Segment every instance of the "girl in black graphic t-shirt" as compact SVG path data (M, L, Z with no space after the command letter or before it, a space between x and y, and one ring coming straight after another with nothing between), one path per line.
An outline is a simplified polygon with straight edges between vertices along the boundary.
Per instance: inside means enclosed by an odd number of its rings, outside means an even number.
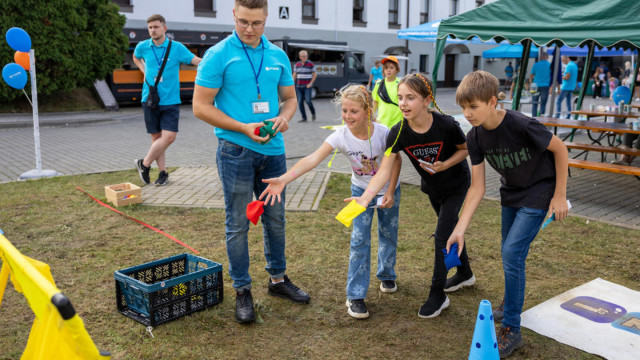
M460 257L462 265L458 266L456 274L448 280L443 251L447 240L457 223L458 215L470 183L470 172L465 159L467 155L466 138L457 122L452 117L428 110L433 99L430 80L423 74L406 75L400 82L398 89L399 106L403 114L404 119L392 128L387 138L388 149L377 175L373 177L363 195L355 201L365 207L388 180L393 163L399 151L405 152L414 167L421 176L421 190L427 194L438 217L438 222L434 233L435 243L435 261L431 289L427 300L419 310L418 315L423 318L432 318L437 316L450 304L445 292L457 291L460 287L473 285L475 280L469 264L465 247Z

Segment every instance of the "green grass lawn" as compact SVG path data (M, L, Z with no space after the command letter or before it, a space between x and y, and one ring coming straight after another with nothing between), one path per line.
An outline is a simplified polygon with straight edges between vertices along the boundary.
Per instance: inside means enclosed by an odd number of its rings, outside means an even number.
M334 219L349 194L349 176L333 173L318 212L287 212L287 249L288 273L292 280L311 295L312 300L307 306L268 296L261 227L252 225L249 235L254 301L261 321L247 327L234 322L235 298L228 273L224 236L224 211L211 209L156 207L136 205L119 209L129 215L159 228L200 251L201 256L223 264L225 298L222 304L156 327L151 337L144 326L118 313L115 302L114 271L189 251L167 238L99 205L74 187L78 186L104 201L104 186L128 181L139 184L137 172L126 172L73 176L0 184L0 226L8 238L23 254L47 263L59 288L69 297L98 347L111 352L114 359L312 358L345 358L462 359L468 357L479 302L486 298L496 305L502 298L503 280L500 251L500 205L493 201L483 201L467 234L469 256L478 281L476 286L450 294L451 306L435 319L420 319L416 314L427 296L432 274L434 245L429 237L434 230L436 218L427 198L417 187L403 185L397 267L399 291L393 294L381 294L375 274L375 254L372 258L373 272L367 302L371 316L366 321L349 318L344 304L350 231ZM565 291L598 277L639 291L640 280L639 232L571 216L563 223L554 223L537 236L529 254L525 310ZM18 359L26 344L33 316L27 301L9 284L0 310L0 359ZM518 359L595 359L599 358L524 329L525 347L512 358Z

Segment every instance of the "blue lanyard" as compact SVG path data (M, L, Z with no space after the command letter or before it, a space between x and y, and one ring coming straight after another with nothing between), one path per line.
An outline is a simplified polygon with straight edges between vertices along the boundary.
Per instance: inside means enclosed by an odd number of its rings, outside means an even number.
M159 60L155 49L153 44L151 47L151 48L153 52L155 57L158 64L158 67L160 67L165 54L166 48L163 47L162 55Z
M261 41L262 47L262 53L260 65L257 74L256 72L251 59L246 49L246 48L245 44L241 41L237 33L237 31L235 34L238 39L241 43L246 56L249 61L255 77L257 89L258 97L259 100L261 98L259 84L258 79L262 68L264 57L264 43L265 42Z

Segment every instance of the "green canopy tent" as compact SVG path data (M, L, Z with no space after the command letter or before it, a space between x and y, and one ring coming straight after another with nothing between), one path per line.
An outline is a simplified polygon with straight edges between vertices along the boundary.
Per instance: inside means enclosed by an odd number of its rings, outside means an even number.
M441 21L438 30L433 77L434 87L437 82L438 69L445 46L447 37L462 39L469 39L476 36L483 41L494 39L497 43L505 40L512 44L522 43L524 48L521 60L523 70L527 68L530 47L532 43L538 46L566 45L572 47L586 45L589 49L585 68L589 70L596 45L609 48L640 49L640 1L616 0L537 0L525 1L499 0ZM518 78L512 109L519 109L520 94L523 87L525 76ZM588 81L588 71L584 71L578 100L577 109L581 108ZM639 62L635 63L633 79L637 78ZM635 82L631 82L631 91L633 95Z

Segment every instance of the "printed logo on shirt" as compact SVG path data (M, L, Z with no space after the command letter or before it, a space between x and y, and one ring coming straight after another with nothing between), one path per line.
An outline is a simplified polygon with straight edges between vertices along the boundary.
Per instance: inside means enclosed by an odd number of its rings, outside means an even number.
M379 165L376 160L377 160L378 156L374 156L373 158L370 158L363 154L362 154L360 158L360 162L362 166L360 169L354 168L352 169L356 174L361 176L366 175L372 175L372 176L376 174L378 169L379 169Z
M277 71L281 69L278 67L271 67L267 66L266 68L265 66L265 70L268 71Z
M439 156L443 145L443 141L434 143L420 144L416 145L405 148L405 152L412 157L417 160L422 160L430 163L434 163L439 160Z
M487 161L494 168L498 170L508 170L513 169L525 163L531 159L531 156L529 148L525 147L517 151L513 151L512 149L506 148L487 149L484 154Z

